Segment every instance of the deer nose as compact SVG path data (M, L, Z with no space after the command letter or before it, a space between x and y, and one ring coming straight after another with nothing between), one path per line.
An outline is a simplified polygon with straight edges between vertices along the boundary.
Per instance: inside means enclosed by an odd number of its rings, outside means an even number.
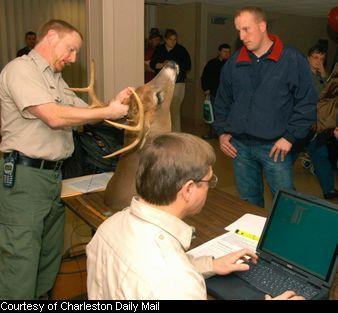
M166 67L167 67L173 70L178 74L179 72L179 65L174 61L170 61L166 63Z
M165 65L168 67L172 69L176 69L177 65L178 66L176 62L174 61L170 61Z

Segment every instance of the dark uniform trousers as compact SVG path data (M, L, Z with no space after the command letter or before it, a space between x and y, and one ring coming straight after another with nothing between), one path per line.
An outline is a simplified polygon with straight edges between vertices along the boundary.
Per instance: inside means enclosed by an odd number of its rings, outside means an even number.
M65 211L60 199L61 191L61 171L35 168L18 164L16 170L15 187L9 188L3 187L3 158L0 162L0 299L37 299L52 288L60 266L63 246Z

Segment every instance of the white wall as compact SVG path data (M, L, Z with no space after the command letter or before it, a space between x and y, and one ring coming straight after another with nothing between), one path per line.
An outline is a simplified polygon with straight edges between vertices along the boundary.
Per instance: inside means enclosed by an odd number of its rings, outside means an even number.
M51 19L63 19L79 29L86 39L86 23L85 0L0 0L0 70L11 60L15 58L17 49L25 47L24 36L27 31L32 31L36 32L41 25ZM73 86L81 85L86 83L86 51L85 42L83 47L80 52L78 58L78 62L70 67L65 69L63 76L68 83Z
M128 86L141 86L144 82L144 10L144 4L143 0L87 0L87 8L88 20L87 24L88 42L88 61L94 58L97 70L96 90L101 99L107 100L116 95L119 91Z

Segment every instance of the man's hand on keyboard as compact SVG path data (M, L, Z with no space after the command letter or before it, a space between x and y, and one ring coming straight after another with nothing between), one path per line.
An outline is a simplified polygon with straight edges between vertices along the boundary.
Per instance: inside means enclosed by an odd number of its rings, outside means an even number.
M273 299L270 295L266 295L265 298L265 300L305 300L305 298L301 296L297 296L295 292L291 291L287 291L282 294L274 298Z
M245 264L237 264L238 260L243 260L247 262L246 256L251 258L250 261L254 263L257 263L258 257L254 252L248 249L243 249L241 250L236 252L230 253L222 257L213 260L213 270L216 274L221 275L226 275L236 271L245 271L249 270L249 265Z

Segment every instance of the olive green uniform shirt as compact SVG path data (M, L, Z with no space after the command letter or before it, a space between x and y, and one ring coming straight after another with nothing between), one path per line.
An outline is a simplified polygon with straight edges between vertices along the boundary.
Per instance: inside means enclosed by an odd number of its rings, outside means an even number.
M27 108L33 106L50 103L54 103L61 105L79 106L82 107L88 105L75 95L74 92L67 90L68 86L61 76L61 73L55 73L47 61L37 52L33 49L29 54L15 59L6 65L0 75L0 91L1 129L2 141L0 145L1 152L9 152L13 150L17 150L29 157L54 161L64 159L70 156L74 149L71 127L67 127L57 130L51 128L41 120L28 112Z

